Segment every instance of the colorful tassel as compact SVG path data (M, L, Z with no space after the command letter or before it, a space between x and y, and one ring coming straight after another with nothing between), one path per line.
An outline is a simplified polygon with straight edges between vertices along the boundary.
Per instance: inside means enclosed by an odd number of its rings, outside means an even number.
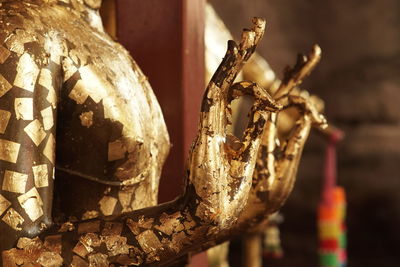
M318 224L320 264L321 267L345 267L347 262L346 247L346 231L345 224L346 202L345 192L343 188L336 185L336 144L339 139L338 136L332 136L327 149L325 172L325 181L321 203L319 204L318 215Z

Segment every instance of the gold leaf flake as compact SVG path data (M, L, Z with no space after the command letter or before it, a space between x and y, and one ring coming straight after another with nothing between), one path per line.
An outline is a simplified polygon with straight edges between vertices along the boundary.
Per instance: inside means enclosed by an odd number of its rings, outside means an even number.
M118 200L116 198L108 196L104 196L99 202L100 209L103 214L107 216L112 215L114 211L114 209L116 205Z
M43 152L44 155L48 158L50 162L54 164L55 154L55 139L53 135L54 134L50 134L44 149Z
M21 144L2 139L0 139L0 160L9 161L7 162L16 163L17 161L19 152Z
M152 230L147 230L142 233L136 236L136 238L141 247L145 253L150 253L154 251L155 249L160 247L162 245L161 244L158 238L154 233Z
M132 187L126 187L124 188L118 192L118 198L120 203L122 207L122 213L124 213L128 212L132 210L131 207L132 197L134 193L134 188Z
M65 223L61 225L60 229L57 231L62 233L65 232L70 232L74 230L75 228L74 224L70 222L65 222Z
M2 189L5 191L24 194L25 192L26 184L28 179L28 175L22 173L6 170L4 174Z
M104 254L100 253L95 253L97 254L92 254L88 256L89 262L89 266L104 267L109 267L110 265L108 261L108 256Z
M113 161L124 158L125 157L126 149L123 142L119 140L115 140L117 141L111 142L108 145L108 161Z
M0 194L0 216L11 206L11 202L8 201L5 197Z
M82 104L85 102L89 95L88 94L84 89L84 85L82 80L78 80L74 87L71 91L69 95L69 98L73 99L77 104Z
M17 74L14 81L14 86L16 86L34 93L35 85L36 81L39 74L39 69L31 55L27 53L24 53L20 58L18 63L17 70Z
M88 247L87 249L86 246L85 246L79 241L73 249L72 251L76 254L82 257L83 258L85 258L87 254L88 254L92 251L88 251Z
M17 244L17 248L26 250L27 251L40 250L43 248L43 244L39 237L32 238L22 237L20 239L19 237Z
M63 76L64 74L63 81L65 82L71 78L78 70L74 65L73 61L68 57L64 58L62 63L63 71Z
M10 51L1 45L0 46L0 64L2 64L7 60L11 53L10 52Z
M119 235L111 235L109 236L105 236L104 238L104 242L106 245L108 251L108 255L112 257L113 256L115 256L123 254L129 254L129 251L130 247L127 243L127 238Z
M0 109L0 134L4 134L8 125L9 120L11 116L11 113L9 111L3 110Z
M35 119L24 128L24 130L36 146L39 146L41 142L45 139L46 135L46 132L45 132L41 123L39 120Z
M16 119L19 120L19 119L26 120L33 120L33 99L31 98L15 98L15 104L14 104Z
M81 121L81 125L86 127L88 128L93 125L93 112L91 111L87 112L83 112L79 117Z
M10 208L6 213L2 219L2 220L12 228L17 231L21 231L22 230L21 226L24 221L23 217L16 211L12 208Z
M39 82L38 80L39 85L43 86L44 87L48 90L54 90L53 84L53 80L51 72L49 69L43 69L40 71Z
M18 200L20 204L25 211L28 215L32 222L34 222L43 215L43 208L42 210L43 203L38 191L35 187L34 187L25 194L18 197Z
M12 86L0 73L0 97L1 97L7 93L12 87Z
M86 220L93 219L99 217L99 212L95 210L90 210L92 211L86 211L82 216L82 220Z
M179 232L184 230L184 226L179 219L182 217L179 211L175 213L170 215L163 213L160 217L160 225L155 226L155 230L156 229L168 235L170 235L174 232Z
M45 251L47 252L42 252L38 260L37 261L41 266L46 267L58 267L62 266L63 262L63 258L58 254L54 252Z
M44 130L48 130L52 128L54 126L53 111L51 106L49 106L41 111L41 115L43 119Z
M42 165L33 166L32 168L34 177L35 187L37 188L46 187L49 185L48 180L48 167L46 164L42 164Z

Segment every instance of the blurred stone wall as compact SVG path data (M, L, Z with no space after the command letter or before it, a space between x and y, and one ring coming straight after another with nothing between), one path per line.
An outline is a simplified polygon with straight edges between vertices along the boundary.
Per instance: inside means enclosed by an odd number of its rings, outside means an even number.
M322 47L323 57L319 66L302 87L321 96L326 101L326 113L329 120L346 131L346 138L339 148L338 172L340 184L345 186L348 195L349 267L398 267L400 263L400 128L400 0L348 0L344 1L330 0L321 1L315 0L212 0L211 2L237 39L243 27L250 26L250 17L259 16L267 18L267 31L262 44L258 50L279 74L286 64L293 64L297 52L307 52L313 43L317 43ZM305 150L295 189L283 210L285 221L282 227L282 239L285 252L285 259L266 262L265 267L290 266L311 267L318 266L316 227L316 209L319 198L323 165L324 145L323 139L318 134L313 134Z

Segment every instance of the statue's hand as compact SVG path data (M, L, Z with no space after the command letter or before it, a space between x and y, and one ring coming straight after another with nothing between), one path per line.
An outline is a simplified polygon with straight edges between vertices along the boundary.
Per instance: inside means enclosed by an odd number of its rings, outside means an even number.
M250 114L250 120L242 141L234 136L227 133L228 94L214 83L212 81L207 90L203 103L199 132L192 149L189 162L189 185L193 186L197 197L196 206L196 215L206 222L225 227L234 223L245 206L251 186L254 167L266 120L268 115L266 111L275 111L279 108L270 97L264 97L266 92L255 84L244 83L244 85L251 86L254 93L257 97Z
M253 19L253 29L244 31L239 45L232 41L228 42L228 50L221 64L214 75L208 86L203 99L201 113L199 131L192 148L188 164L188 179L187 194L195 198L194 205L195 215L207 224L225 228L233 224L245 206L251 186L255 163L268 111L275 111L279 108L265 90L253 83L247 82L232 85L237 74L253 52L264 31L265 22L260 19ZM253 94L256 100L253 105L248 126L244 134L243 141L227 133L228 116L230 111L229 103L235 98L245 94Z

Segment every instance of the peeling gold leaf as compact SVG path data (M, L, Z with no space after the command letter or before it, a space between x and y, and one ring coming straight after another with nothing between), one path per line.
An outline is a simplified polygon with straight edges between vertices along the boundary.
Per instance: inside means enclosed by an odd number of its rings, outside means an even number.
M0 194L0 216L11 206L11 202L8 201L5 197Z
M36 146L39 146L41 142L45 139L46 135L46 132L45 132L41 123L39 120L35 119L24 128L24 130L29 137Z
M100 209L103 214L107 216L112 215L113 213L118 200L116 198L108 196L104 196L99 202Z
M24 220L22 216L16 211L12 208L10 208L6 213L2 219L2 220L12 228L17 231L21 231L22 230L21 225L23 224Z
M87 112L83 112L79 117L81 121L81 125L86 127L88 128L92 126L93 124L93 112L91 111Z
M78 104L82 104L85 102L89 95L88 94L84 89L84 85L82 80L78 80L74 87L71 91L69 95L69 99L70 98L76 102Z
M23 194L25 193L26 184L28 179L28 175L22 173L6 170L4 174L4 176L2 188L5 192L6 191Z
M0 97L1 97L7 93L12 87L12 85L5 79L3 75L0 74Z
M37 188L46 187L49 185L48 180L48 167L46 164L42 164L42 165L33 166L32 168L34 177L35 187Z
M54 125L53 111L51 106L49 106L41 111L41 115L43 119L44 130L48 130L51 129Z
M136 236L136 238L141 247L145 253L150 253L152 252L157 248L161 247L161 243L158 238L152 230L147 230Z
M2 139L0 139L0 160L9 161L7 162L16 163L17 161L19 152L21 144Z
M31 98L15 98L15 102L14 104L16 119L19 120L19 119L26 120L33 120L33 99Z
M27 53L24 53L20 58L18 63L17 70L17 74L14 81L13 85L29 91L34 92L36 81L39 74L39 69L31 55Z
M11 116L11 113L9 111L3 110L0 109L0 134L4 134L8 125L9 120Z
M54 134L50 134L44 149L43 152L43 153L48 159L52 164L54 164L55 154L55 139L53 135Z
M4 47L5 46L0 45L0 64L2 64L7 60L10 55L11 54L9 50Z
M43 203L39 193L35 187L34 187L26 193L18 197L18 200L21 206L25 211L28 215L32 222L34 222L42 216L43 216L43 208L42 210Z

